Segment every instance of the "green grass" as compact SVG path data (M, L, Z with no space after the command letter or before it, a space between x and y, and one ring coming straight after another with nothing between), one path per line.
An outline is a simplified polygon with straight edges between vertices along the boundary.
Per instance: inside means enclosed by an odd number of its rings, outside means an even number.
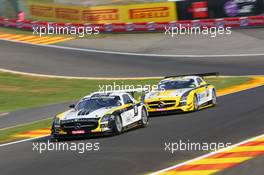
M52 122L52 118L48 118L50 119L47 119L30 123L25 125L17 126L5 129L0 129L0 144L10 142L12 141L22 139L20 138L14 137L16 134L30 131L45 128L49 128L51 126Z
M81 80L65 79L45 78L25 76L7 73L0 73L0 113L7 112L22 109L47 105L65 102L70 101L77 100L86 95L94 91L100 90L98 86L107 85L113 85L114 82L111 80ZM227 87L243 83L249 80L251 78L241 77L237 78L233 77L234 78L208 78L208 82L213 84L218 89ZM150 79L148 80L119 80L115 81L116 84L121 85L151 85L155 84L160 80L154 79Z
M69 101L77 100L86 95L94 91L99 91L99 85L113 85L114 82L119 85L152 85L158 83L159 79L137 80L120 80L116 81L110 80L82 80L50 78L45 78L26 76L7 73L0 73L0 112L6 112L21 109L34 107L52 104ZM23 125L16 126L9 128L0 129L0 143L4 143L20 139L13 136L19 133L24 132L50 127L52 119L46 119ZM213 78L207 78L206 81L214 85L218 89L226 88L232 86L241 84L247 82L252 78L246 77L230 77L226 78L220 77L215 77Z
M112 85L114 81L110 80L100 80L102 81L94 80L79 80L44 78L24 76L6 73L0 73L0 113L12 111L20 109L28 108L46 105L69 101L77 100L86 95L94 91L99 91L99 85ZM154 84L158 82L158 80L138 80L120 81L115 81L118 85L127 84L131 85L136 84L142 84L140 85L149 84Z
M215 89L220 89L227 88L233 86L242 84L251 80L251 78L249 77L220 77L216 78L207 78L206 81L211 84L215 86L217 88Z

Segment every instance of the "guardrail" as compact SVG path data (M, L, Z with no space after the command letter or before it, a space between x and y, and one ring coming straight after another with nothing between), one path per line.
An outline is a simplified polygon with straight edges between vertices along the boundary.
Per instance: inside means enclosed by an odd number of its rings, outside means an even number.
M193 20L176 21L168 22L160 22L128 23L122 23L100 24L83 24L65 23L49 22L31 21L29 20L21 21L14 19L0 18L0 26L20 29L27 30L33 30L33 27L37 26L39 27L43 26L44 27L50 26L73 27L94 27L98 25L100 32L121 32L154 31L164 31L166 27L176 27L180 25L187 27L230 27L234 28L249 27L264 27L264 16L247 16L249 17L226 18L213 19Z

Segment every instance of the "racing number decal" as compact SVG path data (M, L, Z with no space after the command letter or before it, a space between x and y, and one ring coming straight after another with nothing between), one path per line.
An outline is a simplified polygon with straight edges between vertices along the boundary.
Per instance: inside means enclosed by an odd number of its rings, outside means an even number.
M208 86L207 86L203 87L203 88L201 92L197 94L198 98L198 102L204 103L202 102L206 101L207 97L208 98L210 94L210 90L209 90Z
M197 95L198 99L199 104L201 102L202 103L208 95L209 91L207 85L206 87L202 87L199 91Z

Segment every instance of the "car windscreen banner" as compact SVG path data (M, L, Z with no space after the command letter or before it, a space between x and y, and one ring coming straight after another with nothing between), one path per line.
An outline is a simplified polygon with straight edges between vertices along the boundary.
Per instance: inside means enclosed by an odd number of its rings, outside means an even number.
M251 16L258 15L264 13L264 0L189 0L185 1L181 1L177 2L177 6L178 20L182 20L205 19L212 18L235 17L247 16Z

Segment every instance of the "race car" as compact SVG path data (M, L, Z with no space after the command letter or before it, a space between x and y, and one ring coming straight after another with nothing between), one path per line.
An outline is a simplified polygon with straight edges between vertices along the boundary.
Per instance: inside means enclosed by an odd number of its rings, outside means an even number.
M153 114L173 112L185 112L194 111L211 106L215 106L217 102L216 91L215 87L205 82L203 78L205 76L217 76L219 73L206 73L202 74L182 75L172 76L166 77L158 83L157 88L152 91L145 94L142 98L142 100L146 106L149 114Z
M135 100L129 92L96 92L84 97L75 105L70 105L71 109L67 111L57 115L54 119L52 126L51 133L53 137L58 140L61 138L64 138L68 136L86 136L91 135L96 133L105 134L119 134L128 129L135 127L146 127L148 124L148 113L146 108L144 104Z

